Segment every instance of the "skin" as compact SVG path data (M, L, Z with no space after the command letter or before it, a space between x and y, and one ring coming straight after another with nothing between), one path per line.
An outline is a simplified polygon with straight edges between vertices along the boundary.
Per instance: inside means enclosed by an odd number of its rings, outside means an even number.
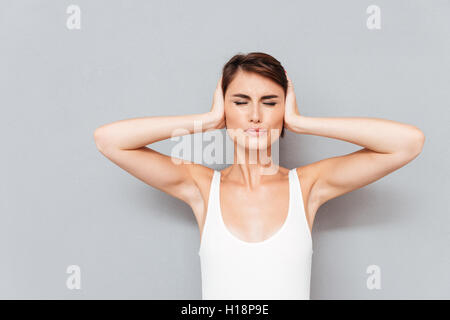
M235 79L230 83L224 99L219 78L214 94L211 110L205 113L176 116L156 116L121 120L101 126L95 130L94 137L97 148L105 156L120 167L147 184L183 201L191 207L197 221L201 237L206 214L213 169L188 161L177 163L170 157L147 147L147 145L172 137L194 132L194 122L201 121L203 131L224 128L235 143L234 163L221 172L220 191L220 205L224 222L227 228L235 237L248 242L258 242L268 239L280 229L287 215L289 198L288 169L278 166L271 161L271 146L279 137L284 122L284 127L293 133L314 135L347 141L363 147L359 151L322 160L295 168L300 180L306 217L311 231L318 208L327 201L372 183L407 164L419 155L422 150L425 139L423 132L415 126L384 119L355 117L349 118L332 118L304 116L299 112L292 82L288 75L289 87L285 97L281 86L257 74L239 71ZM257 138L249 136L242 131L250 127L262 127L269 130L268 135ZM257 156L256 161L250 162L248 156L265 150L268 157ZM277 95L277 98L261 99L267 95ZM233 96L236 94L246 94L247 98ZM175 131L181 128L186 131Z

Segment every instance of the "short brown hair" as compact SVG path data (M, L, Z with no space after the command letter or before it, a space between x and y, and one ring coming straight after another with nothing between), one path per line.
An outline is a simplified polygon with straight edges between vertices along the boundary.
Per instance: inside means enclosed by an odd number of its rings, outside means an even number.
M288 85L288 81L284 69L279 61L270 55L262 52L253 52L246 54L242 54L240 53L233 56L224 66L222 72L222 89L224 98L227 88L236 75L236 73L240 70L248 72L253 72L272 80L282 87L286 96ZM280 137L284 137L284 119L283 122L283 126Z

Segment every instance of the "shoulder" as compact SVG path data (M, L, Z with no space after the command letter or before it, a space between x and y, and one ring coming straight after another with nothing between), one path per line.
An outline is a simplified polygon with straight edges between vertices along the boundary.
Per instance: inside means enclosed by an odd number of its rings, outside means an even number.
M316 183L319 176L319 170L318 166L316 166L314 162L310 164L306 165L295 168L297 174L301 185L302 187L302 192L307 193L310 197L311 195L311 191L313 191L315 184Z
M209 189L214 173L215 170L200 164L192 163L189 167L190 174L193 181L196 186L201 193L208 192L209 194ZM194 204L196 199L193 199Z

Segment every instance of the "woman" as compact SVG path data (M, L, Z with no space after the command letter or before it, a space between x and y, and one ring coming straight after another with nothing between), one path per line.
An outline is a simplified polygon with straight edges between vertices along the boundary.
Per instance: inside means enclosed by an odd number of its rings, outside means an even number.
M425 136L416 126L375 118L323 118L302 116L298 110L292 82L279 62L270 55L254 52L246 55L238 54L225 65L215 91L212 108L207 113L179 116L146 117L119 121L102 126L95 131L95 142L100 152L119 166L144 182L185 202L191 206L200 230L200 251L203 299L309 299L312 246L311 232L315 215L321 205L331 199L367 185L400 168L415 158L421 152ZM194 123L202 123L202 131L225 128L234 143L234 163L220 172L192 162L177 163L175 159L146 147L152 143L172 137L194 132ZM284 127L295 133L315 135L343 140L364 147L356 152L323 160L290 170L276 165L272 160L271 146L284 132Z

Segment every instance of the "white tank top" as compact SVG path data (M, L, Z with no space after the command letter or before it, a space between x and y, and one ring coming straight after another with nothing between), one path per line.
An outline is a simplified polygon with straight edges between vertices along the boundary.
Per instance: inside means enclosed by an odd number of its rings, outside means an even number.
M214 170L210 189L208 206L198 253L200 257L202 286L202 299L222 299L226 300L241 299L254 299L259 300L268 299L310 299L310 285L311 265L313 249L311 233L306 218L299 178L295 168L289 171L289 206L287 218L281 228L268 239L258 242L249 242L239 239L228 230L222 218L219 199L221 171Z

